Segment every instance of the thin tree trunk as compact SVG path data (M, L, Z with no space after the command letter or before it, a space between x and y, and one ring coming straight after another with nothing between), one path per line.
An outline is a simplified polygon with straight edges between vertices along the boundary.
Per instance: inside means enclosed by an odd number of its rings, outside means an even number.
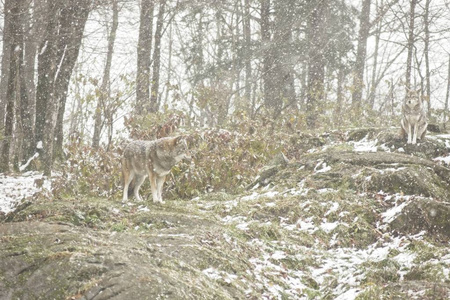
M337 82L337 97L336 104L333 117L335 125L339 127L341 125L342 119L342 107L344 95L343 94L343 89L345 74L345 70L344 72L343 67L342 67L338 69Z
M381 32L381 23L379 22L376 24L375 39L374 60L372 72L371 85L369 94L368 98L369 108L373 110L374 108L376 92L377 84L377 79L376 79L378 63L379 48ZM381 7L385 6L383 4L384 2L385 1L381 0L381 4L378 6L378 0L377 3L377 7ZM379 11L378 14L380 13Z
M11 18L10 7L12 0L6 0L4 4L4 15L3 38L1 70L0 95L0 134L4 133L5 119L5 111L8 99L7 96L8 83L9 79L10 59L11 35ZM0 143L0 151L2 148L2 143Z
M409 25L409 29L407 45L407 62L406 66L405 83L406 91L408 92L411 88L411 78L412 64L414 45L414 34L415 12L415 8L417 1L418 0L411 0L410 3Z
M150 107L150 112L154 113L158 111L159 107L159 87L160 75L161 53L161 48L162 34L163 22L166 4L166 0L161 0L160 3L155 34L155 45L153 57L153 75L151 84Z
M250 108L249 115L253 114L250 103L251 101L251 92L252 88L251 83L252 74L251 61L252 56L251 53L251 26L250 22L251 18L250 13L250 0L244 0L244 5L243 30L245 42L245 87L244 96L246 101Z
M261 29L261 38L263 53L263 69L262 73L263 83L264 105L269 108L275 106L274 99L274 91L275 87L273 85L274 73L273 75L274 59L271 49L271 41L270 18L270 10L271 4L270 0L261 0L261 19L260 23Z
M328 6L327 0L325 0L318 3L316 3L309 14L307 22L307 41L309 46L308 51L308 61L307 96L306 111L307 115L306 119L308 128L312 129L316 128L318 119L318 105L324 94L325 66L325 39L324 32L326 24L323 19Z
M294 0L281 2L275 5L275 24L273 40L274 44L275 57L277 57L274 64L276 74L274 79L276 83L276 106L278 110L275 112L275 116L279 114L284 107L295 103L296 99L294 84L294 70L292 58L292 33L294 21L294 16L291 10L295 2ZM322 22L325 24L327 18L324 14Z
M110 33L108 39L108 46L106 62L103 74L100 95L98 98L97 105L95 113L95 121L93 138L92 145L93 148L99 148L100 136L104 123L102 119L102 113L104 114L106 103L110 96L110 73L114 48L115 39L118 26L118 17L119 13L118 4L116 0L114 0L112 6L113 17L112 18L112 25Z
M444 129L446 129L446 126L449 109L449 105L450 89L450 53L449 55L448 66L447 83L446 96L445 100L444 115L444 122L443 120L444 125Z
M18 161L22 164L31 157L33 156L35 149L35 144L34 119L36 111L36 92L34 76L35 78L35 67L37 48L40 42L43 21L46 11L46 6L41 0L35 0L33 8L32 15L29 12L29 5L24 6L22 11L24 27L25 30L30 28L28 31L24 31L24 52L23 75L23 84L21 84L21 88L23 97L21 107L21 116L23 132L21 152L23 157Z
M137 64L136 87L136 98L135 115L141 115L149 109L150 93L150 71L152 43L153 20L154 6L153 0L142 0L141 3L140 22L137 55Z
M231 24L233 29L231 31L231 50L233 54L232 59L232 70L233 78L227 91L225 97L226 97L226 101L224 106L222 112L219 112L218 119L218 124L221 125L225 123L227 117L231 107L233 95L239 101L241 101L240 96L240 75L241 71L240 66L240 58L238 52L238 42L242 35L240 31L241 27L239 25L241 22L240 18L240 14L235 13L231 20ZM239 4L241 4L241 0L235 0L234 7L234 11L237 12L239 11ZM219 89L221 83L218 83ZM242 6L241 9L242 12Z
M14 0L5 2L6 13L11 15L8 18L10 22L8 42L10 42L9 52L9 72L6 99L6 110L4 134L0 163L0 172L8 172L10 163L10 153L13 135L15 112L15 105L20 105L21 90L20 89L21 74L23 62L23 30L21 27L21 17L20 19L21 7L25 1L22 0Z
M431 81L430 77L431 77L430 69L429 52L430 37L429 22L430 24L429 13L429 9L431 0L426 0L425 6L424 19L424 33L425 35L424 46L425 64L426 68L425 73L426 71L425 78L426 84L425 88L427 97L427 115L429 119L431 116Z
M57 43L56 38L58 30L58 21L61 9L58 2L49 2L48 18L47 16L43 39L39 47L38 62L38 81L36 89L36 104L35 129L35 134L36 150L42 158L43 153L49 149L43 149L44 135L44 129L46 122L46 113L49 108L47 103L52 102L54 84L57 62L56 63Z
M90 9L91 3L89 0L75 2L70 2L65 3L57 2L50 2L49 16L44 39L41 45L38 58L38 84L36 92L36 102L38 108L36 112L36 141L40 142L38 149L42 155L42 162L45 175L51 175L54 150L56 157L62 156L62 123L70 78L80 49L82 36ZM55 134L57 139L54 147Z
M169 101L169 93L172 87L171 88L172 71L173 41L173 25L172 22L169 26L169 38L168 55L168 59L167 57L168 62L167 75L166 87L165 91L164 102L161 103L161 105L166 105Z
M367 40L369 36L370 26L370 14L371 0L362 0L362 7L360 17L360 26L358 36L358 41L356 58L353 81L352 105L358 112L361 106L363 85L364 79L364 73L365 63L367 52Z

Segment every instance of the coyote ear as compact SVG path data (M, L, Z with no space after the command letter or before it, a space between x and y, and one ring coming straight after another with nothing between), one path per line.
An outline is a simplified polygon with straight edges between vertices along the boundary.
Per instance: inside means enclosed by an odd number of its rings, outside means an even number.
M176 136L175 139L175 144L178 144L180 142L186 141L186 136L180 135L181 136Z

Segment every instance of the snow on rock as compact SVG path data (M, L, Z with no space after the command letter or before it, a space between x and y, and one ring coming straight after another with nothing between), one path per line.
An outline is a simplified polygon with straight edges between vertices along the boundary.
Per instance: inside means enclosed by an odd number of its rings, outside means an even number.
M405 202L404 202L399 205L397 205L383 213L381 215L383 218L383 222L386 223L391 223L402 211L410 202L411 201L407 201Z
M50 181L44 179L42 173L36 172L26 172L19 175L10 175L0 174L0 212L8 213L14 210L14 207L22 200L28 198L32 196L36 193L44 189L50 190ZM42 184L37 183L43 180Z
M238 278L237 277L236 275L227 273L223 271L218 270L214 268L210 267L201 272L209 278L215 280L225 280L223 281L229 284Z
M241 201L251 201L256 200L260 198L269 198L269 199L273 198L279 194L279 192L275 191L270 191L263 194L260 194L256 192L254 192L250 195L245 196L240 198Z
M446 165L450 165L450 156L445 156L447 157L437 157L432 160L437 161L439 161L445 163Z
M377 145L378 141L377 139L373 140L369 140L367 135L365 138L357 142L351 142L351 145L352 143L354 148L353 151L356 152L377 152Z
M319 161L317 165L315 166L314 171L316 173L323 173L327 172L331 170L331 166L329 166L325 163L327 162Z
M321 224L320 227L324 232L329 233L333 231L339 224L339 222L331 222L333 223L327 222L325 222Z
M352 288L353 289L351 289L347 291L335 298L335 300L344 300L355 299L356 297L360 292L360 291L361 290Z

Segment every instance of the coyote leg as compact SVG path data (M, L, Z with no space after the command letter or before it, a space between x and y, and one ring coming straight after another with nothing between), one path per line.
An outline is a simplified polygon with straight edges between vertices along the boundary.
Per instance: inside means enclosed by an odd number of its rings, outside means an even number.
M122 202L127 202L128 200L128 193L129 185L131 182L134 176L134 173L132 172L129 173L125 171L123 171L124 183L123 193L123 197Z
M140 195L139 194L139 190L146 177L145 175L138 175L135 180L134 195L138 202L139 200L139 202L143 201Z
M417 142L417 137L418 125L418 121L414 126L413 138L412 143L412 144L416 144Z
M167 176L158 176L156 180L157 188L158 197L158 201L161 203L165 203L164 202L162 198L162 191L163 187L166 177Z
M157 175L153 173L150 173L149 176L153 201L153 202L157 202L159 201L158 197L158 193L157 186L156 177Z
M412 142L412 131L411 133L412 129L412 125L410 123L408 126L408 142L406 143L411 144Z

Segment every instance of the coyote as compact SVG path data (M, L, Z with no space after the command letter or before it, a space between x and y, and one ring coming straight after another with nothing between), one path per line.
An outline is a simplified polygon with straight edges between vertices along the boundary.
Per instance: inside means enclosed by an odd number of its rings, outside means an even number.
M134 196L139 201L143 201L139 194L139 190L147 175L150 181L153 201L163 203L162 196L162 189L167 175L170 171L172 167L184 158L191 158L187 146L186 138L181 136L177 137L167 137L151 141L147 141L137 140L130 143L125 147L122 159L122 170L124 183L123 194L123 202L128 201L128 189L130 184L133 179L135 180L134 191Z
M405 100L402 107L402 115L401 126L403 139L407 134L407 144L416 144L418 137L421 141L424 139L428 125L425 112L424 112L422 104L422 98L418 94L418 92L412 91L406 95Z

